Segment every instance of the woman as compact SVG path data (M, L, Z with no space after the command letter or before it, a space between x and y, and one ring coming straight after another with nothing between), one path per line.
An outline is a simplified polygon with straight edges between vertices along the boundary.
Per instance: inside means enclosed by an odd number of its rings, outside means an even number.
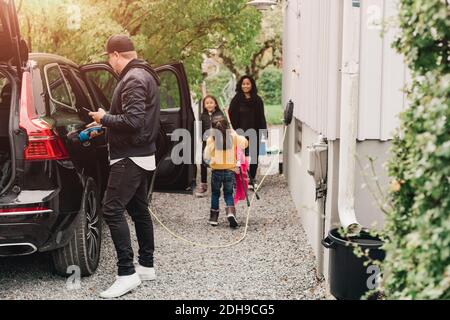
M253 155L249 151L255 149L257 153L252 156L250 168L250 184L253 185L257 184L256 179L258 164L259 144L262 136L266 134L267 125L264 110L264 104L262 98L258 94L257 86L254 79L247 75L241 78L238 83L236 89L236 94L230 103L229 114L232 125L235 130L242 129L244 132L250 129L255 129L257 133L257 142L249 140L250 144L249 147L245 150L246 156ZM251 145L252 143L256 143L256 145Z

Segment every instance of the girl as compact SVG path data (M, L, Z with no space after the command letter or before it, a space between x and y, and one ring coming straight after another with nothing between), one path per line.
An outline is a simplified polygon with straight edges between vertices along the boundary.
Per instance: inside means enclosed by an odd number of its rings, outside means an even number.
M252 146L252 149L257 150L256 154L249 155L249 149L245 150L247 156L252 156L250 167L250 184L255 185L258 166L259 143L266 131L267 127L264 109L264 104L262 98L259 96L255 81L251 76L243 76L237 84L235 96L230 103L229 114L232 126L236 130L241 128L244 132L250 129L256 130L257 134L257 139L256 146Z
M202 123L202 135L204 139L202 151L203 152L206 146L206 140L208 136L208 131L211 127L211 120L214 116L223 115L223 113L220 109L217 100L214 96L208 95L204 97L202 103L203 111L201 115L200 119ZM195 194L198 198L206 195L207 189L207 167L205 163L201 163L201 182L198 187Z
M204 153L205 160L209 162L212 171L211 186L212 190L211 199L211 207L209 223L213 226L218 225L219 209L219 201L221 189L223 185L224 198L226 205L226 214L231 228L237 228L238 224L236 217L236 210L234 204L233 192L235 181L235 173L238 169L236 159L236 148L240 148L243 150L248 147L248 142L245 137L237 135L235 131L231 129L228 121L223 114L212 118L212 134L207 140L207 144Z

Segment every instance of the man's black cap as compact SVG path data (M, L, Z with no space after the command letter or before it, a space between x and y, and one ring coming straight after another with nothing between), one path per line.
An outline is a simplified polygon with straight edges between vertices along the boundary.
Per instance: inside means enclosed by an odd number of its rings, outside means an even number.
M112 35L108 40L106 46L106 50L103 54L105 55L116 52L120 53L123 52L135 51L135 48L133 43L131 39L126 35Z

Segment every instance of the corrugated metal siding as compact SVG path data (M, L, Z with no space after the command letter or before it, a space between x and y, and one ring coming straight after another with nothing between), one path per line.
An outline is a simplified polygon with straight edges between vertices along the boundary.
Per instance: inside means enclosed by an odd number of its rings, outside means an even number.
M285 103L291 97L295 103L294 115L317 132L325 135L330 141L339 138L340 106L340 75L342 36L342 12L343 0L290 0L287 5L285 11L284 52L284 82L283 95ZM407 78L407 72L402 62L402 58L390 47L397 31L390 28L382 39L380 29L376 27L376 23L394 16L396 12L396 0L361 0L361 68L358 140L372 139L387 140L391 138L391 133L398 123L396 115L403 109L406 103L402 89ZM299 75L292 74L291 69L299 70ZM301 14L301 19L297 14L299 10Z
M405 95L402 90L405 86L406 76L406 69L401 56L390 46L394 40L397 30L389 28L381 38L381 22L390 23L397 13L396 0L362 0L361 5L361 40L360 97L358 131L358 139L363 140L367 139L390 140L393 131L398 124L397 114L405 107Z
M300 106L299 108L300 99L299 90L300 84L298 75L292 71L301 69L299 65L300 59L299 60L300 53L299 46L300 38L298 33L299 31L299 20L297 17L297 11L299 7L298 1L289 1L284 10L283 47L283 101L285 105L289 100L293 100L296 104L294 111L294 115L300 120Z
M299 21L299 44L300 59L299 63L300 73L299 79L297 116L312 128L332 139L336 139L339 121L339 89L340 75L339 71L340 61L341 18L342 12L342 1L317 0L313 1L307 0L299 1L301 14Z

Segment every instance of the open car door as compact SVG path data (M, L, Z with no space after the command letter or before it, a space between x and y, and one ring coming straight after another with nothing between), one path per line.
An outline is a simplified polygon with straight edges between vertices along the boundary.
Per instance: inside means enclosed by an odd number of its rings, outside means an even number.
M28 59L28 49L25 41L21 38L17 15L15 7L14 0L0 0L0 62L16 66L20 77L22 71L21 69L26 63Z
M160 120L161 128L157 143L157 150L156 154L157 166L154 183L151 191L185 193L192 193L195 180L194 147L194 115L191 104L191 98L186 74L182 63L176 63L160 66L155 69L160 78ZM82 66L80 69L85 78L96 104L96 108L102 108L108 111L110 107L113 93L119 78L109 65L105 63L98 63ZM172 160L172 150L185 150L175 154L178 156L184 156L185 161L181 163ZM176 141L171 141L181 132L184 137Z

